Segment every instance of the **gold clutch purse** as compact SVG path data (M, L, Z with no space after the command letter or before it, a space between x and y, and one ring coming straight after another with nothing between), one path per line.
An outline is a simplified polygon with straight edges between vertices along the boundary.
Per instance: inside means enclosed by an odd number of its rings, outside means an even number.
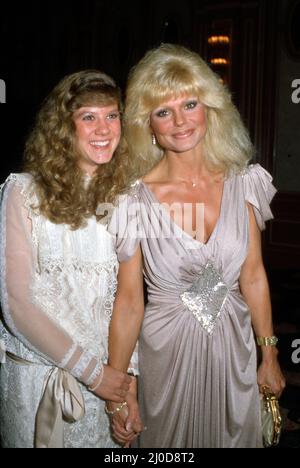
M262 426L263 442L265 447L271 447L276 446L279 442L281 432L282 428L282 418L281 418L278 400L268 387L263 387L263 392L261 400L261 420Z

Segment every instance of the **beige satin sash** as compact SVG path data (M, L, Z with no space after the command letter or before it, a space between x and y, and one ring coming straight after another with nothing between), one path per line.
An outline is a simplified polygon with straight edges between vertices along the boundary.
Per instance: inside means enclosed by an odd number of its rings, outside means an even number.
M40 402L36 417L35 438L35 448L63 448L63 421L70 423L76 422L82 419L85 413L85 408L83 396L76 379L69 373L59 368L53 367L47 375L44 393ZM7 357L15 363L23 365L35 365L34 363L25 360L7 352Z

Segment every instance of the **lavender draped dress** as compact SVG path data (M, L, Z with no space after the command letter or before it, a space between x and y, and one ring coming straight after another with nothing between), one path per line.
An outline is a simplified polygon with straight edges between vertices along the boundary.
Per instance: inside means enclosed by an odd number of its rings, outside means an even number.
M119 261L126 261L132 256L140 242L144 259L144 274L148 289L148 302L139 342L139 399L143 421L148 429L140 436L139 447L178 448L217 447L221 448L262 447L257 376L257 358L250 313L239 289L240 272L247 255L249 235L249 222L247 202L253 206L256 220L261 230L265 228L265 221L273 217L269 205L276 191L271 183L272 178L259 164L249 166L242 174L230 176L225 180L219 219L207 243L203 244L195 240L176 225L164 209L159 210L159 202L144 182L136 183L131 193L123 198L113 218L111 229L116 235L116 244ZM170 230L172 235L160 235Z

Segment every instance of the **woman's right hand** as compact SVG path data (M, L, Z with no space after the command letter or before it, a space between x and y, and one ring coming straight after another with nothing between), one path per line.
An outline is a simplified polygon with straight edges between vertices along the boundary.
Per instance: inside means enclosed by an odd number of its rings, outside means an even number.
M101 384L99 386L94 392L97 396L105 400L109 400L118 403L122 403L126 398L129 388L131 381L131 377L124 373L115 369L108 365L104 365L104 372ZM93 388L93 385L90 386Z

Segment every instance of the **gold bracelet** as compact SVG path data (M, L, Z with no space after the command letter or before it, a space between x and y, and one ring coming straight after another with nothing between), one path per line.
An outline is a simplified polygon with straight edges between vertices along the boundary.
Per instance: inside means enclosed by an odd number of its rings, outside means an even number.
M276 346L278 342L278 338L275 336L268 336L266 337L257 337L256 340L258 345L261 346Z
M121 411L123 408L127 406L127 402L125 400L124 402L120 404L120 405L116 407L116 409L112 411L108 410L106 406L105 407L105 411L108 415L112 416L117 413Z

